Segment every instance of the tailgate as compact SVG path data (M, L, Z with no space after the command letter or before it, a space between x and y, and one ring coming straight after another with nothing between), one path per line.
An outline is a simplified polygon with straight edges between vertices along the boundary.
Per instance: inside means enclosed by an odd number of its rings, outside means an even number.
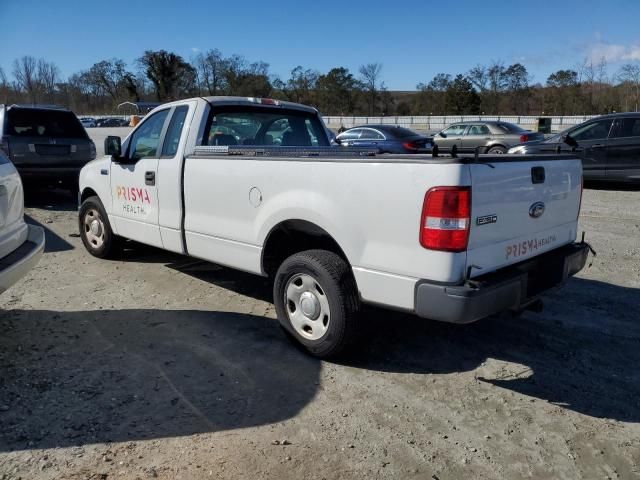
M575 241L581 193L582 169L580 159L569 159L513 161L506 158L493 162L470 165L472 185L472 214L467 255L467 268L473 266L469 276L475 277L524 260Z

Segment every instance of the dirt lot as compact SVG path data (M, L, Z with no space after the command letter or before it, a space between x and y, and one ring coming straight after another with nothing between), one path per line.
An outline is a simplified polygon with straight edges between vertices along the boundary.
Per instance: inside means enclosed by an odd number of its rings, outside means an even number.
M584 194L582 226L598 254L591 266L561 290L548 296L544 313L492 318L467 326L440 324L378 309L367 309L363 344L353 355L338 362L322 362L307 357L287 342L276 323L266 280L147 247L133 246L120 261L100 261L86 254L77 235L75 204L63 194L37 194L28 199L27 216L47 229L47 252L37 268L0 298L0 479L224 478L325 479L366 478L441 479L477 478L609 479L640 477L640 191L588 189Z

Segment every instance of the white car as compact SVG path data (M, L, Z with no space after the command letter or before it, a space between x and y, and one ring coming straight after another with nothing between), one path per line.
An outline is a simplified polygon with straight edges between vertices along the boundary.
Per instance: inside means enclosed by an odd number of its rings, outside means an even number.
M91 128L96 127L96 120L92 118L80 118L80 121L84 128Z
M108 156L86 164L80 174L81 205L79 222L83 244L92 255L102 258L112 255L125 238L272 278L274 282L274 302L281 326L310 352L319 357L335 355L367 330L359 314L361 303L372 303L442 321L466 323L506 310L540 306L539 295L584 268L589 249L585 243L576 243L582 176L581 162L576 156L517 156L501 155L461 158L433 157L429 155L375 155L376 149L330 148L325 126L316 109L297 104L260 98L208 97L163 104L148 114L123 143L118 137L107 137L104 148Z
M24 220L24 197L22 184L19 174L13 165L0 149L0 293L5 291L19 280L38 263L44 251L45 241L44 231L42 227L26 224Z

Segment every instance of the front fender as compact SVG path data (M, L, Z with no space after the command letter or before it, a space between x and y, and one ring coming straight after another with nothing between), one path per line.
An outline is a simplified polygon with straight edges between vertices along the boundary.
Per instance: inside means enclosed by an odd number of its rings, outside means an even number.
M111 163L111 158L107 156L92 161L88 163L81 169L79 179L80 195L82 196L87 189L93 190L99 197L108 215L112 214L112 207L110 185Z

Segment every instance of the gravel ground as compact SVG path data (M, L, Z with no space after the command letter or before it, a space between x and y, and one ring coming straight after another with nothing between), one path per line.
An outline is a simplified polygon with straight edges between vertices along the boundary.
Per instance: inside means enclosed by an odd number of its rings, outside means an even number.
M287 342L277 325L267 280L135 244L119 261L100 261L86 253L77 234L75 205L64 193L37 193L28 198L26 214L47 229L47 250L40 264L24 279L0 297L0 479L224 478L325 479L365 478L440 479L475 478L597 479L640 478L640 190L586 189L581 224L598 255L591 266L546 299L546 310L516 318L506 315L463 326L441 324L379 309L367 309L363 343L352 355L336 363L310 359Z

